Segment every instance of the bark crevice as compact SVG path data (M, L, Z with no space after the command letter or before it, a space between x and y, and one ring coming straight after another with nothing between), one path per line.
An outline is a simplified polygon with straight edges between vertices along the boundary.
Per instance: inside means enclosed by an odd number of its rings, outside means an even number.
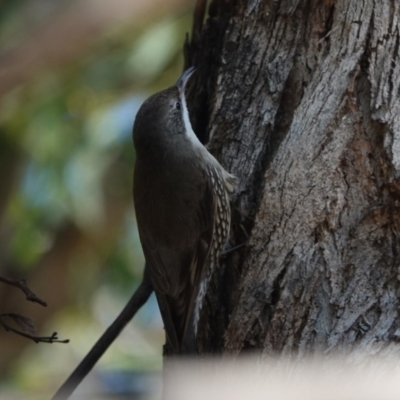
M220 309L229 314L218 330L223 330L223 351L235 353L263 348L265 354L296 354L299 358L310 351L325 351L345 349L371 349L373 345L388 346L391 337L400 337L398 299L400 292L400 108L399 4L392 0L378 2L349 0L271 2L266 0L256 0L250 4L240 0L228 11L220 8L215 25L221 17L225 32L220 31L219 54L214 53L216 69L210 79L213 83L209 96L210 115L208 129L211 139L210 148L227 169L238 176L240 184L234 203L232 244L247 243L244 247L228 257L224 265L226 271L218 278L219 286L228 288L224 300L211 291L207 322ZM203 350L211 346L211 336L205 334L201 340Z

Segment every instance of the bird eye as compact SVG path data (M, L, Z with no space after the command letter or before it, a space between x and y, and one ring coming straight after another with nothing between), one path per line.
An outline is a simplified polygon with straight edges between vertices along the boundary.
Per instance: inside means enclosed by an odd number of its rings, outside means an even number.
M178 100L176 103L175 101L175 107L177 110L181 110L181 104Z

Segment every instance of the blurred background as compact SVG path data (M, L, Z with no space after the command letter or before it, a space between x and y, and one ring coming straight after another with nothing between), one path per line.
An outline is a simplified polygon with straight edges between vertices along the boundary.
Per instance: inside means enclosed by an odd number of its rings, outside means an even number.
M122 308L140 281L144 262L137 232L132 201L132 182L134 154L131 138L131 128L138 107L148 95L173 83L181 73L183 65L182 48L186 32L190 31L193 1L187 0L0 0L0 275L12 278L25 278L33 291L49 305L45 308L27 301L18 289L0 283L0 313L14 312L30 317L35 321L38 335L50 336L56 330L60 339L71 339L69 344L37 344L0 328L0 399L48 399L84 356ZM162 362L161 354L164 334L155 299L151 298L81 386L75 398L141 398L146 386L157 389Z

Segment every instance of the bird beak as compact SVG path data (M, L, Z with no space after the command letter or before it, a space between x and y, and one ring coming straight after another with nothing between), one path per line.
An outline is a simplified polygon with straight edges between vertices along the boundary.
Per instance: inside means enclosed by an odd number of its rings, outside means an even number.
M184 90L189 79L191 77L195 70L195 67L192 66L185 71L183 73L176 83L177 88L182 92L184 92Z

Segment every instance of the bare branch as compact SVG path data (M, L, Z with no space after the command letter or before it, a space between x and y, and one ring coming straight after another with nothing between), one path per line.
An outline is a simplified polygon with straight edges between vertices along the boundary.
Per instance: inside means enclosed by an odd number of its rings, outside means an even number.
M54 332L51 336L45 337L36 336L18 329L12 327L4 321L5 318L11 318L21 326L20 320L27 320L27 317L22 316L18 314L10 313L6 313L4 314L0 314L0 323L4 328L8 332L12 332L16 334L32 340L36 343L69 343L69 339L63 340L59 340L57 336L57 332Z
M91 370L100 358L119 335L123 329L136 313L145 303L153 291L151 280L146 271L146 266L142 282L130 299L124 308L112 324L104 333L77 367L54 395L53 400L64 400L68 398Z
M6 278L2 276L0 276L0 282L19 288L26 296L26 300L37 303L45 307L48 305L45 301L41 299L28 287L25 279L21 279L17 280Z

